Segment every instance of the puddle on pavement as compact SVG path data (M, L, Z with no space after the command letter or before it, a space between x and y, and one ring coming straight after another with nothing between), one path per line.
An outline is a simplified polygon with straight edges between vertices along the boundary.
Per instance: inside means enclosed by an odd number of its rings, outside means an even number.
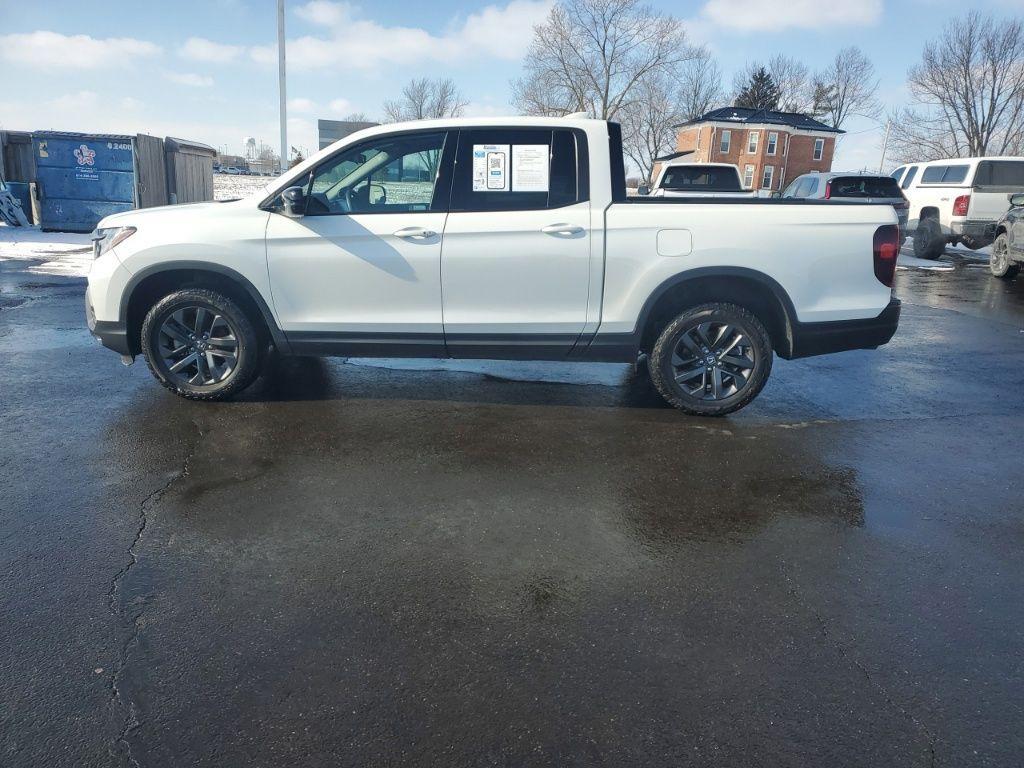
M567 363L539 361L461 360L437 359L402 359L348 358L345 364L402 371L470 373L496 379L529 383L551 383L619 387L626 383L633 373L633 366L626 364L602 363Z

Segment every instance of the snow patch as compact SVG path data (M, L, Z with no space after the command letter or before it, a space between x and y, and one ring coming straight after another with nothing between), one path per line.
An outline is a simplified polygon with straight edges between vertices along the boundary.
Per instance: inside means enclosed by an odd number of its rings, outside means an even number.
M25 261L34 262L25 268L29 273L82 277L86 276L91 266L93 259L90 235L85 233L70 233L42 232L36 227L12 227L0 224L0 261Z

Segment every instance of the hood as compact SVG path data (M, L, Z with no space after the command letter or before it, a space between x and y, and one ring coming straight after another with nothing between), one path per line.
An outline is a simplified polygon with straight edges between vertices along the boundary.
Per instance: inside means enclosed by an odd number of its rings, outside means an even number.
M246 199L220 202L213 201L194 203L170 205L141 209L137 209L113 214L103 218L97 225L97 229L135 225L140 222L151 221L158 216L162 221L181 215L193 217L197 215L212 214L246 203ZM249 207L255 207L254 201L248 201Z

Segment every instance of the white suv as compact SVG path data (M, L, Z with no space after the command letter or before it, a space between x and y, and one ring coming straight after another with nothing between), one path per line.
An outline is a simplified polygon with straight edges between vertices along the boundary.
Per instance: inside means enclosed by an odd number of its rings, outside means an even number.
M972 249L979 249L992 243L995 238L997 222L1009 208L1008 198L1010 194L1024 192L1024 157L985 157L942 160L900 166L890 175L899 182L910 205L908 228L914 239L915 256L926 259L936 259L942 254L947 243L962 243Z

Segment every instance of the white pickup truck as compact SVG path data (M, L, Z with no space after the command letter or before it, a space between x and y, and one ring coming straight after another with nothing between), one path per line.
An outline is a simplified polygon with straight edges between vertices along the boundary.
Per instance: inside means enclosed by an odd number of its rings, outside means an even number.
M738 167L734 164L720 163L666 162L660 169L654 186L649 193L651 197L707 197L730 198L751 198L757 196L754 191L744 189Z
M253 382L270 347L281 353L351 356L535 359L634 363L645 354L653 383L669 403L692 414L722 415L750 403L767 381L774 353L788 358L883 345L896 330L901 305L891 291L900 238L891 205L821 203L803 200L627 198L619 125L602 121L566 118L448 119L380 126L355 133L310 158L249 199L131 211L100 221L86 299L87 322L94 336L129 362L141 352L159 382L182 397L201 400L223 399Z
M899 166L891 175L901 186L910 206L908 228L913 236L915 256L935 260L944 252L947 243L962 243L970 249L979 249L995 241L997 223L1009 208L1008 198L1012 194L1024 192L1024 157L983 157L940 160Z

